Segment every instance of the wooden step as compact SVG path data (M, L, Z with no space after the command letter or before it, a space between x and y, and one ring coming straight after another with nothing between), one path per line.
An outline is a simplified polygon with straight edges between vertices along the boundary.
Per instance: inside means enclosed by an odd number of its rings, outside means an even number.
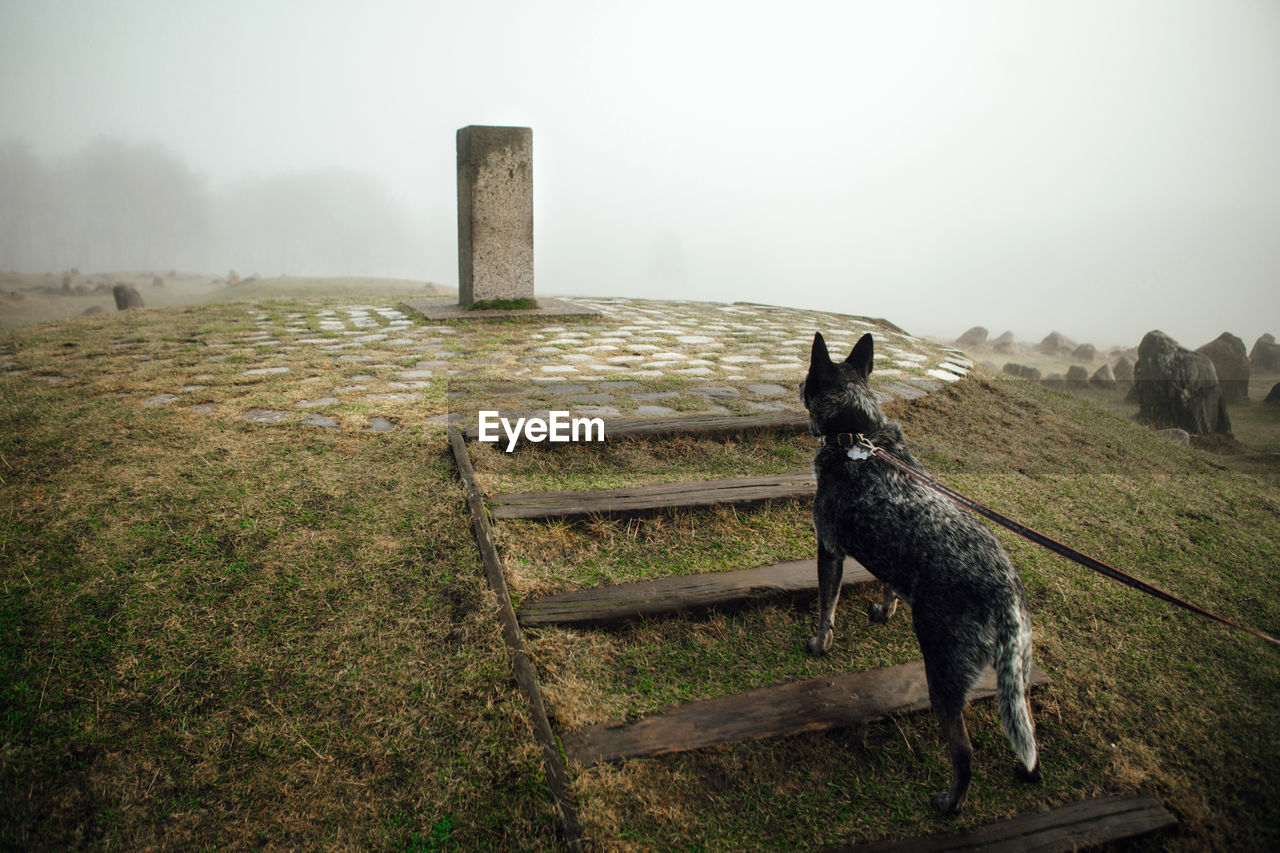
M553 491L503 494L492 497L487 502L491 516L496 520L523 519L542 519L602 514L637 513L672 508L687 508L720 505L745 506L778 499L811 498L816 488L812 469L779 474L688 482L678 482L603 490Z
M844 674L752 690L738 695L673 705L635 721L600 724L561 733L565 754L580 765L621 760L631 757L671 754L716 745L817 731L874 721L890 715L924 710L930 707L923 660L885 668ZM995 695L995 672L989 665L971 694L972 700ZM1033 662L1031 683L1036 686L1049 683L1049 677Z
M806 431L809 427L808 413L801 411L782 411L749 416L698 414L657 417L604 419L605 438L657 436L678 434L719 435L735 434L757 429L763 430ZM465 436L468 441L478 440L479 430L478 425L466 429ZM500 417L505 416L514 420L515 415L500 412ZM559 445L542 442L543 446L555 447ZM505 435L500 444L505 450L506 442Z
M523 602L518 611L519 622L524 627L563 623L594 623L733 605L770 596L812 596L817 594L816 558L748 569L670 577L652 581L606 586L551 595ZM876 579L859 563L847 557L842 581L844 586L871 582Z
M984 853L1064 853L1176 829L1176 818L1151 796L1115 796L1074 803L1044 812L1024 815L979 827L964 833L942 837L922 837L825 848L824 853L940 853L944 851L980 851Z

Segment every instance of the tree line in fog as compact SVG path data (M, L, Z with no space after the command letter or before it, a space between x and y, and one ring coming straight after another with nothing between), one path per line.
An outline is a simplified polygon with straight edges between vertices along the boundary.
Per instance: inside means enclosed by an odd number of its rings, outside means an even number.
M215 272L233 268L247 274L421 276L423 250L408 213L371 178L355 172L334 168L254 179L214 190L181 159L159 146L101 137L70 157L54 160L40 157L21 141L0 142L0 270L19 272L165 270Z

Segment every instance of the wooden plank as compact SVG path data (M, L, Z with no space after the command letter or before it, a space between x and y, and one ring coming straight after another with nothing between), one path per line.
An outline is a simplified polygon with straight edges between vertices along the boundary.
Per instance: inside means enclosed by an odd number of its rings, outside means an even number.
M670 508L683 508L722 505L746 506L771 500L812 497L815 487L812 470L805 470L780 474L689 482L680 482L602 490L552 491L503 494L490 498L489 506L493 519L540 519L616 513L638 513Z
M629 757L671 754L714 745L818 731L874 721L891 715L928 709L929 703L923 660L889 667L762 688L735 695L669 706L637 721L599 724L561 734L566 754L580 765L621 760ZM975 699L993 696L995 691L995 672L989 665L970 696ZM1031 684L1048 684L1048 676L1033 663Z
M748 416L697 414L677 416L603 419L606 440L614 438L656 436L679 434L718 435L734 434L756 429L769 430L803 431L809 428L808 413L801 411L780 411ZM465 435L468 441L478 440L479 430L478 425L467 428ZM500 413L499 417L504 416L515 420L511 413ZM505 450L506 442L505 435L500 443Z
M816 558L736 571L714 572L664 578L653 581L605 586L551 595L526 601L519 607L518 618L522 626L568 623L593 623L732 605L769 596L800 596L817 594ZM876 579L860 564L848 557L845 562L843 586L872 582Z
M537 678L515 616L500 559L493 541L492 531L462 435L456 428L449 427L448 435L473 521L473 527L490 587L499 605L499 619L516 681L530 708L535 737L542 750L547 781L553 801L558 810L567 848L572 851L583 851L580 824L570 787L568 771L549 723Z
M1175 817L1156 800L1148 796L1116 796L1078 802L1040 813L1028 814L986 825L964 833L942 837L921 837L826 848L824 853L940 853L944 851L980 851L986 853L1063 853L1175 829L1177 825Z

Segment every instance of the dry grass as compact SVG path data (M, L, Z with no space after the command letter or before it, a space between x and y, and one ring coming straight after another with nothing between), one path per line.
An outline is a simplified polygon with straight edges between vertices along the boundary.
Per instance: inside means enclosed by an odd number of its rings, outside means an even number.
M203 346L244 334L243 313L215 306L89 317L0 338L0 351L60 383L0 377L0 845L9 848L124 848L551 849L558 834L524 703L514 684L444 439L425 419L446 409L445 383L396 413L402 426L391 434L253 427L230 414L251 406L290 408L307 373L357 372L286 354L291 380L242 381L243 360L210 367ZM1039 661L1055 681L1032 700L1047 772L1044 786L1019 786L991 704L974 705L968 716L978 756L968 825L1104 793L1151 790L1177 813L1185 829L1172 847L1263 848L1280 833L1273 769L1280 760L1274 705L1280 671L1274 651L1129 593L1001 533L1032 594ZM1226 458L1177 448L1085 401L981 375L899 411L914 446L936 473L995 506L1229 616L1273 630L1280 624L1280 502L1270 481L1235 469ZM573 771L584 826L599 849L796 849L866 838L952 830L929 815L925 797L944 786L949 771L932 718L917 714L866 727ZM854 593L841 607L837 650L819 662L800 651L813 615L804 607L769 602L691 618L657 619L600 630L550 628L526 632L558 728L646 713L661 705L917 657L908 619L871 627L861 615L867 595ZM739 568L808 556L813 538L803 505L780 503L748 511L719 509L567 524L500 523L496 530L515 596L698 571ZM761 434L731 441L634 442L499 454L478 449L476 465L490 490L591 487L797 469L808 463L808 440ZM198 400L219 406L213 418L139 405L140 397L216 373ZM340 412L355 427L366 413L356 403Z
M403 429L387 435L276 428L141 406L138 393L157 374L182 372L181 331L193 315L180 309L111 320L96 318L8 337L3 345L40 370L42 352L72 341L86 360L53 359L67 381L52 386L22 378L0 378L0 810L0 846L25 849L128 848L544 849L555 844L555 826L523 700L511 682L491 597L487 596L452 465L440 433ZM154 357L142 362L112 347L119 338L140 338ZM264 387L264 403L287 392Z
M1108 793L1153 792L1177 813L1185 834L1163 842L1179 849L1261 847L1280 830L1271 771L1280 754L1280 734L1270 710L1280 682L1280 662L1271 648L1116 586L1000 531L1031 592L1037 635L1037 658L1055 681L1032 699L1047 775L1043 786L1027 787L1012 780L1013 761L989 702L968 712L979 761L968 814L951 829ZM913 445L938 475L1003 510L1165 588L1246 622L1274 630L1280 622L1279 540L1280 501L1264 480L1237 473L1220 458L1184 449L1080 400L1003 378L978 377L899 410ZM578 768L577 789L592 841L603 849L794 849L819 844L941 831L925 800L944 785L949 771L933 718L923 713L859 729L628 762L620 767ZM668 703L728 695L755 687L918 658L908 619L874 627L862 616L871 591L846 597L839 617L837 649L819 662L802 653L814 614L786 604L753 604L729 613L655 619L604 629L546 628L528 631L556 725L569 727L650 713ZM500 524L502 547L524 593L801 558L813 547L804 507L778 504L747 512L717 509L628 520ZM588 488L614 482L620 472L595 473L600 458L623 451L581 447L565 463L565 478ZM494 481L516 485L547 470L545 455L518 453L506 458ZM679 453L686 478L721 475L715 441ZM636 466L635 481L676 478L660 443L653 443L650 463ZM758 435L751 459L785 458L795 441Z

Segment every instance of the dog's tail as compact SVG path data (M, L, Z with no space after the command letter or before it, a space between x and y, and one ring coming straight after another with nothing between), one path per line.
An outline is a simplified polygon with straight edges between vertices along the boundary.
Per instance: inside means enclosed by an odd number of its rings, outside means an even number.
M1033 724L1027 699L1031 662L1031 629L1029 617L1024 608L1015 600L1010 602L1000 622L994 665L996 671L998 707L1003 728L1013 748L1029 775L1038 772L1038 757Z

